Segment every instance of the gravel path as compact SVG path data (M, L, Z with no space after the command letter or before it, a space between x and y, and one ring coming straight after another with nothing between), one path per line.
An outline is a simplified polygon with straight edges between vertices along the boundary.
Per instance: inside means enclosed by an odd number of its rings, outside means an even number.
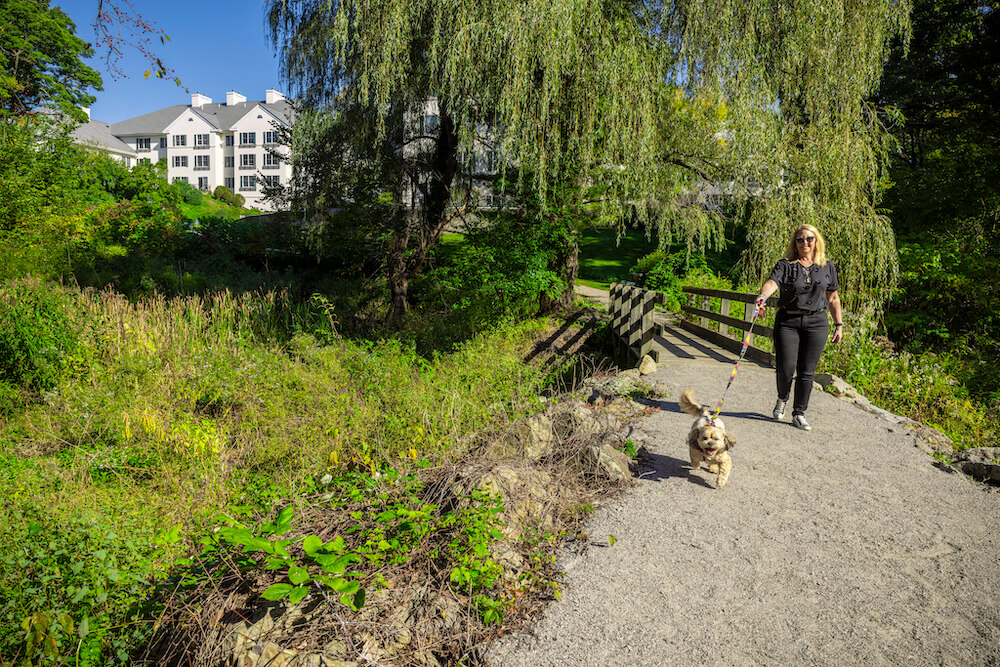
M681 336L682 340L667 341L658 371L649 377L660 389L659 409L639 424L649 451L637 487L597 510L585 528L593 545L583 555L564 554L560 560L565 573L562 599L550 605L531 633L510 635L491 647L487 656L492 667L555 665L848 665L1000 665L1000 496L941 468L915 447L912 433L820 391L814 392L809 414L814 431L805 433L769 418L774 396L773 371L744 361L722 412L728 429L737 439L732 477L725 489L714 489L715 475L689 472L685 436L693 420L676 405L681 390L690 385L702 403L714 405L725 386L734 357Z

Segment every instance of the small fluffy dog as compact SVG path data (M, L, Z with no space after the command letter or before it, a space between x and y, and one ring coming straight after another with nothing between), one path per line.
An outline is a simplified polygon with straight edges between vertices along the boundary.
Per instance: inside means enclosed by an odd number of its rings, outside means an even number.
M679 406L690 415L697 417L688 436L692 472L699 470L704 461L709 472L718 473L717 488L723 487L728 480L732 467L732 461L727 451L736 445L735 439L725 431L721 418L712 423L710 409L697 402L691 388L687 388L680 397Z

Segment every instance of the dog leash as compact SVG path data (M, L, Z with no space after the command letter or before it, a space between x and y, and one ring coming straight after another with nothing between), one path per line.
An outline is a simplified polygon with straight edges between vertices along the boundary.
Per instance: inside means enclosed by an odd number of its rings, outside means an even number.
M738 368L748 349L751 339L753 326L762 309L755 304L753 315L738 359L733 369L726 387L717 405L715 415L710 419L713 425L718 418L725 400L726 395L736 376Z

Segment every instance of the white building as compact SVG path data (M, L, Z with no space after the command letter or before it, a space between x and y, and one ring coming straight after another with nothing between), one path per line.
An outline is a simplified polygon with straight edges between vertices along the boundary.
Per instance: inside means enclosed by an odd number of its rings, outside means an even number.
M199 93L192 94L190 105L176 105L113 124L91 121L77 128L74 134L78 142L108 152L130 166L135 163L166 161L168 181L183 180L206 192L212 192L220 184L244 196L247 207L266 209L270 206L262 200L264 181L286 184L291 177L291 165L285 157L288 148L278 145L279 129L291 127L293 112L290 104L280 92L267 89L264 101L250 101L236 92L227 93L225 103L213 103L212 99Z

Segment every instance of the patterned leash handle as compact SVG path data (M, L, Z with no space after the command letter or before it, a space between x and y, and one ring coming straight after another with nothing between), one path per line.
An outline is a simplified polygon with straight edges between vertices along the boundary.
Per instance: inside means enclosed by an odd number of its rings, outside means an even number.
M739 357L730 375L729 380L721 398L719 400L715 414L712 418L713 425L718 418L725 400L726 395L736 376L739 365L746 353L752 337L752 330L755 322L762 310L761 307L755 304L752 320L746 334Z

